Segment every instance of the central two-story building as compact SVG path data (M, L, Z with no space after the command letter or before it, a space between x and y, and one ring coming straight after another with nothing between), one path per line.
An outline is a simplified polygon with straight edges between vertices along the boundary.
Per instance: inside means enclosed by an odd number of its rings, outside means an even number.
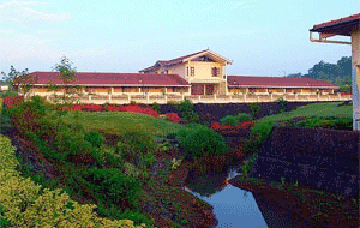
M189 83L191 84L191 95L227 95L228 93L227 81L228 71L228 65L232 65L233 61L227 59L215 53L208 49L202 51L170 60L160 60L156 62L154 66L148 67L141 71L141 73L155 73L176 74L185 79Z

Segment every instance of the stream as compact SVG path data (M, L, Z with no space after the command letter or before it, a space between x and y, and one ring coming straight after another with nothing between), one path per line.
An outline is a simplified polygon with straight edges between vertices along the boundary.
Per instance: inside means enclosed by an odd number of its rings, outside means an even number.
M261 211L260 211L255 199L250 191L248 192L228 184L228 180L234 178L240 171L240 169L235 167L230 167L227 173L219 174L214 173L201 175L189 175L191 178L187 180L187 183L184 190L191 193L195 196L202 199L214 207L214 212L218 220L218 228L242 227L253 228L260 228L269 227L266 223Z

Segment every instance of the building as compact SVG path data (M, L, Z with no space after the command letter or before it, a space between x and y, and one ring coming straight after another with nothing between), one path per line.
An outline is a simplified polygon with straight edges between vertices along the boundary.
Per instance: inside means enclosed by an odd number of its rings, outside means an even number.
M154 66L148 67L141 71L143 73L173 73L177 74L191 84L191 95L228 95L227 85L228 65L232 65L233 61L227 59L218 54L215 53L208 49L202 51L170 60L160 60L156 62Z
M169 60L162 60L156 61L155 65L145 68L138 73L107 73L77 72L75 80L68 86L75 85L79 85L85 87L80 90L81 95L110 96L119 96L128 101L124 96L149 96L146 101L161 99L166 95L166 102L168 97L177 96L177 100L183 100L184 96L197 102L201 102L207 100L210 102L221 102L219 99L230 102L234 101L241 102L242 96L262 95L267 96L302 96L333 95L338 87L337 85L318 80L306 78L264 77L252 77L232 76L228 74L228 66L234 62L208 49ZM31 72L30 76L38 75L38 82L31 91L32 95L50 96L55 95L63 95L64 89L53 91L48 91L48 83L63 84L61 80L58 78L59 72ZM110 100L113 98L100 98L106 100ZM302 100L311 101L307 98ZM261 101L254 98L254 101Z
M354 130L360 130L360 105L359 94L360 72L360 13L351 16L338 19L328 22L320 24L314 25L310 32L310 40L314 42L333 43L341 43L348 44L352 45L353 69L352 78L353 76L353 116ZM329 40L327 38L336 36L341 36L350 37L352 41L348 42ZM312 33L316 31L319 35L319 39L313 39Z

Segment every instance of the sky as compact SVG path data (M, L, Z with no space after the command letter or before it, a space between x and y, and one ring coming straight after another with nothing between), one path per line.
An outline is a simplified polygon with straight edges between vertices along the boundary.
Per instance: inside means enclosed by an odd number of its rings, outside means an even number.
M308 69L322 60L335 64L341 57L351 55L351 46L346 44L327 44L310 42L310 29L316 24L360 13L360 4L358 0L247 0L243 1L227 0L216 1L210 0L117 0L95 1L85 0L70 1L64 0L54 1L0 1L0 71L9 72L12 64L19 72L28 67L30 72L39 71L52 71L51 67L60 62L60 57L65 56L72 61L78 72L110 72L135 73L144 68L155 64L156 60L168 60L209 48L213 51L233 61L233 65L229 66L229 74L248 76L281 76L296 72L307 73ZM348 36L340 39L349 41Z

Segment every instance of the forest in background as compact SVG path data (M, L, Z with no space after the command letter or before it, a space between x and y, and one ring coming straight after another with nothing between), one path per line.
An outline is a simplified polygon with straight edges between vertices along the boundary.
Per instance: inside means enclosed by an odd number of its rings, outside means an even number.
M302 77L315 79L319 80L323 80L330 83L333 83L339 86L341 91L345 91L351 93L352 91L352 56L346 57L348 56L344 56L339 60L338 60L336 64L331 64L322 60L317 64L310 68L306 74L296 73L291 73L286 77L293 77L298 78Z

